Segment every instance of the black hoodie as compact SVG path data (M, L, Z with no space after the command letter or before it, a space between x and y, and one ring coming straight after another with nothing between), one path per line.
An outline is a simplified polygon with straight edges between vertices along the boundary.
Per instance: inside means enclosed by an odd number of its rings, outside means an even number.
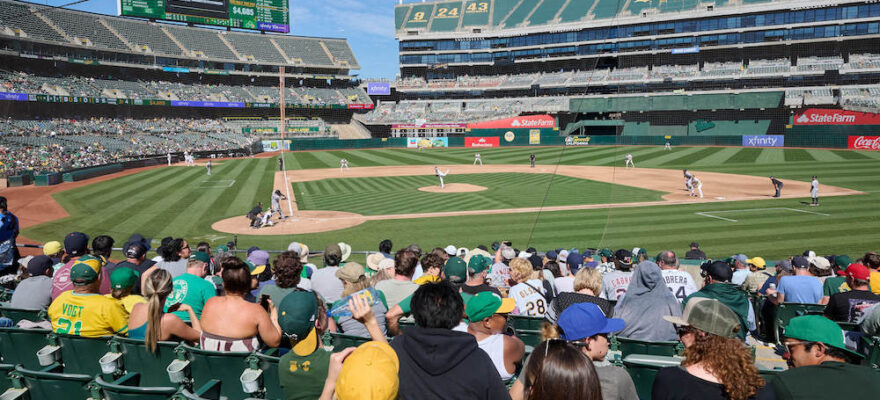
M406 330L403 335L395 338L391 344L399 359L399 399L510 399L509 394L488 354L480 349L474 336L467 333L435 328L412 327Z

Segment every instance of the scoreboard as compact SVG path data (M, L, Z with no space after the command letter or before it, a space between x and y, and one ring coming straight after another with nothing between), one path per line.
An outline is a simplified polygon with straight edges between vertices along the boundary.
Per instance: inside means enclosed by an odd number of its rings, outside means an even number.
M288 0L118 0L118 10L120 15L125 16L173 21L236 28L288 33L290 29Z

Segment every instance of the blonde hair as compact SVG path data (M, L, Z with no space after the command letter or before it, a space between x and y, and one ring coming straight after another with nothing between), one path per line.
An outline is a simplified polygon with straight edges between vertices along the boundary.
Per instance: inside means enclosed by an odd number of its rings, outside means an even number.
M370 277L369 281L369 285L374 287L380 282L384 280L388 280L393 278L394 274L394 268L384 268L377 271Z
M344 289L341 297L345 297L362 290L370 286L371 280L365 277L366 276L361 276L359 280L353 283L347 281L343 281Z
M162 269L155 269L148 277L144 285L144 295L147 300L148 311L147 328L145 335L145 342L147 349L154 354L161 334L161 322L165 301L173 289L171 274L167 271Z
M598 296L602 289L602 277L600 272L594 268L582 268L575 274L573 285L575 292L578 292L583 289L590 289L594 294Z
M530 262L524 259L520 258L515 258L510 261L510 275L512 279L518 282L523 282L528 280L533 277L535 271L533 269Z

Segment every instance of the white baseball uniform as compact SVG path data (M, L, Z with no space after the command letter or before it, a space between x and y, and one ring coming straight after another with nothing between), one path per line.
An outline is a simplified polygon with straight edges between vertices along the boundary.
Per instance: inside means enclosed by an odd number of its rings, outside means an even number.
M482 167L483 164L481 159L481 155L478 153L475 154L475 159L473 165L477 165L476 164L478 161Z
M665 150L671 150L671 146L669 142L666 142L665 145Z
M702 182L695 176L691 178L691 193L692 197L694 194L694 190L696 190L697 191L700 198L703 198L702 186Z
M634 169L634 163L632 159L633 158L631 154L627 154L625 157L626 161L625 166L626 167L632 166Z
M344 169L349 169L349 167L347 159L344 159L344 158L340 160L340 169L341 171Z
M283 196L280 194L273 192L271 199L271 210L270 217L276 213L278 214L281 219L285 218L283 214L280 202Z
M436 175L440 180L441 189L445 187L444 180L443 178L448 175L449 171L448 169L445 173L440 171L439 168L435 168L435 173Z

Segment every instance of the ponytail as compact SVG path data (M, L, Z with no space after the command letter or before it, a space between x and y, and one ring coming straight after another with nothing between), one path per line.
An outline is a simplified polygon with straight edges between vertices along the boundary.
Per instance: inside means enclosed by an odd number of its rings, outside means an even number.
M173 287L171 277L168 271L161 269L155 269L148 277L144 285L144 295L147 300L148 311L147 322L147 327L145 335L145 344L147 349L152 353L156 353L157 343L161 335L161 322L163 314L163 309L165 301L172 291Z

